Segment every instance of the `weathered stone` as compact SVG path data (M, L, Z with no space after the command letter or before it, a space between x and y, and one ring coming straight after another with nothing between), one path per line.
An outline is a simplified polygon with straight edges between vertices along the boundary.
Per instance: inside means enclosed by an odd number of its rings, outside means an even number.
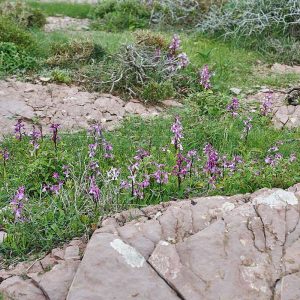
M49 254L46 256L40 261L42 266L44 270L48 270L49 271L56 263L57 265L57 260Z
M102 299L108 300L113 299L158 299L179 299L176 295L152 269L147 263L142 255L138 253L135 249L126 244L121 240L110 234L97 233L99 234L94 234L86 250L85 255L74 279L67 298L69 300L83 299L87 300Z
M290 66L282 64L276 63L272 65L271 70L272 72L282 74L286 74L293 73L300 74L300 66Z
M40 262L41 261L38 261L34 262L31 266L26 269L26 273L42 273L44 271L42 266Z
M72 261L66 261L60 264L54 266L51 271L47 272L39 277L39 283L41 287L45 290L51 300L61 300L66 299L68 292L76 272L80 262L70 260Z
M74 86L60 85L49 83L47 78L43 78L43 84L34 84L15 81L0 81L0 134L7 134L13 132L13 126L18 118L22 119L26 123L28 128L38 119L40 127L47 127L53 122L61 124L61 130L74 130L87 129L93 123L101 123L108 129L113 129L125 115L125 102L119 98L108 94L89 93L80 90ZM157 113L157 109L144 107L142 103L130 102L134 113L142 115L152 116Z
M181 263L180 258L176 250L176 246L162 240L157 246L155 250L150 257L149 262L153 267L176 291L183 299L196 300L201 299L205 299L202 291L205 289L205 283L198 280L200 279L186 267Z
M79 254L79 247L76 245L72 246L68 246L65 250L65 252L64 259L67 260L76 260L80 259Z
M100 228L95 231L88 245L81 263L77 260L81 240L76 239L65 246L69 259L65 260L59 259L50 271L46 268L41 273L41 266L51 259L59 249L54 249L50 255L33 265L24 262L9 270L0 270L0 281L7 282L9 275L26 275L36 281L32 288L36 291L36 286L51 299L66 299L70 300L83 299L187 299L192 300L205 299L210 300L221 299L266 300L299 299L300 239L300 227L299 188L296 184L287 191L280 189L262 189L252 194L223 197L219 196L195 198L191 200L173 201L150 207L126 211L104 219ZM34 281L18 279L18 285L26 285L29 290ZM11 287L6 284L2 291L11 295ZM26 295L33 292L27 290ZM75 276L75 270L80 265Z
M177 101L170 99L166 100L163 100L162 103L164 106L169 107L183 107L183 104Z
M146 108L140 103L133 102L131 101L126 104L124 108L127 113L132 114L145 115L147 112Z
M24 281L21 277L17 276L13 276L3 281L0 285L0 293L4 293L3 294L5 298L3 299L25 300L46 300L46 298L41 290L33 284L32 280L28 280Z
M300 299L300 272L299 272L285 276L277 283L276 287L274 300L296 300Z
M47 17L47 22L44 29L46 32L50 32L60 30L72 30L76 31L89 30L89 26L90 20L88 19L77 19L66 16L59 17L57 16L53 16L51 17Z
M51 253L52 257L56 258L54 259L63 260L64 258L65 252L64 250L59 248L54 248L56 249L53 249Z

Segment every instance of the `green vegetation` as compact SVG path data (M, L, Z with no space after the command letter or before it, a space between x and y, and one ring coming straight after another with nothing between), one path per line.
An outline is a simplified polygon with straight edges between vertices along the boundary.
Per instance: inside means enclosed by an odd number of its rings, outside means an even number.
M32 1L28 1L29 6L35 9L38 9L44 12L45 15L50 16L57 16L61 15L70 17L83 19L84 18L88 18L91 10L94 7L90 4L86 3L80 3L58 2L44 2Z
M135 0L118 1L112 0L104 0L99 3L94 12L93 18L97 20L93 24L93 28L106 30L110 31L131 30L141 28L145 28L149 26L149 20L151 13L149 7L145 4L141 3L141 1Z
M24 71L32 69L36 67L36 61L31 57L23 50L18 48L15 43L0 42L0 76L4 76L5 74L9 74L13 73L17 71Z
M194 195L232 194L251 192L264 187L279 187L286 188L300 181L300 165L291 160L293 153L297 153L299 146L299 130L291 131L277 131L271 127L269 118L253 113L253 126L246 140L242 138L244 127L243 121L247 117L242 114L237 119L225 112L230 98L223 96L223 103L216 106L214 110L204 110L203 106L193 103L184 111L180 113L182 120L184 137L182 141L185 157L190 150L195 149L200 157L199 161L195 159L191 175L182 177L181 187L178 187L177 177L172 173L176 164L176 151L171 143L173 134L170 130L174 117L145 120L139 119L128 119L121 128L113 132L105 134L105 140L113 145L113 159L103 159L104 152L99 148L94 157L89 156L89 145L94 142L93 136L82 133L62 135L56 149L49 136L39 141L40 146L36 152L28 137L23 137L21 141L11 138L6 139L2 145L2 149L7 149L11 156L0 168L2 178L0 188L0 202L2 207L7 207L18 187L25 185L28 200L24 201L23 222L13 222L14 214L10 209L1 212L4 225L10 236L1 247L1 251L8 256L23 256L30 252L46 251L55 245L72 237L88 232L92 225L96 223L99 215L130 206L141 206L166 201L171 198L182 198ZM153 178L143 192L143 197L131 195L131 190L120 189L121 180L128 180L129 173L128 168L134 163L137 150L142 148L149 152L149 156L139 163L141 167L136 175L136 180L143 180L145 174L154 174L156 167L152 162L165 165L164 169L169 175L168 183L160 185ZM236 170L232 172L224 170L222 175L217 178L214 189L209 186L209 175L202 171L207 159L201 150L209 142L219 154L220 160L225 154L228 160L238 155L244 163L237 165ZM89 176L92 176L91 161L96 161L102 174L98 176L97 183L101 191L100 199L96 202L91 193ZM269 149L277 145L282 158L273 166L265 162L266 157L271 154ZM221 95L208 98L211 103L206 105L212 108ZM108 175L113 169L121 171L115 180ZM56 192L59 182L64 182L60 189ZM68 176L64 175L66 170L68 165ZM48 190L44 186L52 186ZM53 177L57 172L59 177Z
M22 26L26 28L41 28L46 24L46 20L45 16L41 10L31 8L25 3L21 1L18 1L14 2L6 2L0 3L0 16L8 17L9 18L16 22L21 26Z
M4 17L0 16L0 42L4 42L15 43L18 47L23 48L27 48L31 47L34 43L34 40L33 36L19 25L17 25L14 21L7 17Z
M223 5L218 7L213 5L210 10L198 24L199 30L203 33L223 38L227 40L231 40L233 44L251 49L258 50L271 59L275 59L279 61L291 63L300 63L299 46L300 48L300 2L297 0L266 0L262 1L242 0L229 0Z
M51 135L42 136L37 127L25 129L18 123L17 137L7 136L0 144L0 224L9 235L0 248L6 259L22 258L48 250L72 237L91 233L98 221L99 216L126 208L140 206L197 195L234 194L251 192L264 187L277 187L286 188L300 181L300 166L295 156L299 148L299 130L276 130L272 127L270 116L259 107L253 110L243 104L243 92L265 85L275 87L284 87L300 81L300 75L268 75L258 69L262 64L277 59L280 52L282 60L298 61L296 36L291 33L282 48L268 44L267 48L260 48L260 42L253 44L254 40L272 33L272 23L262 35L252 35L249 46L239 49L239 34L226 41L220 40L221 30L212 31L214 39L194 30L182 30L177 36L178 28L191 27L208 7L198 7L196 1L184 1L179 10L178 1L155 1L151 7L136 0L104 0L96 7L87 4L50 3L28 2L38 18L32 23L25 23L12 14L0 13L0 76L23 75L26 79L42 75L50 78L52 82L68 84L77 83L89 91L112 92L125 98L138 98L148 104L158 103L163 100L171 98L179 99L186 108L179 110L170 110L165 116L148 119L128 118L116 130L98 135L84 132L63 135L54 123ZM44 32L40 29L44 15L50 16L57 14L92 19L93 30L85 32ZM236 111L227 111L232 99L229 90L233 87L241 88L242 92L239 101L240 105ZM207 163L211 156L216 157L214 170L208 170ZM276 28L276 37L283 41L282 33ZM200 10L191 10L195 4ZM25 12L32 11L22 6ZM158 174L165 177L159 179Z

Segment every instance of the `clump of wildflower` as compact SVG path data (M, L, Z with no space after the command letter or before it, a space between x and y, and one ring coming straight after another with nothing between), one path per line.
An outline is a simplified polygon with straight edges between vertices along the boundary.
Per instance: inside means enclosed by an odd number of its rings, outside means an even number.
M123 189L130 189L131 186L129 182L125 180L122 180L120 184L120 188Z
M94 143L96 143L100 138L101 140L103 136L103 132L102 127L100 124L93 124L92 126L91 124L89 131L92 135L94 139Z
M89 144L89 156L90 158L94 158L96 154L96 152L98 145L97 143L93 144Z
M89 131L92 135L94 139L94 144L89 144L90 150L89 154L90 158L91 158L95 156L96 147L101 146L104 152L104 158L106 158L107 159L115 157L113 155L113 145L106 141L103 135L103 131L101 125L97 124L95 124L90 127Z
M60 180L60 176L58 172L54 172L52 175L53 180L54 178L55 183L53 184L44 184L42 188L42 192L49 192L56 195L60 195L59 194L64 184L64 181Z
M169 55L170 57L174 57L176 54L176 53L180 47L181 41L178 35L175 34L172 39L171 43L169 47Z
M169 177L168 172L167 173L164 169L165 165L163 164L155 164L157 169L156 170L152 175L156 182L160 184L167 184L168 182Z
M209 184L211 184L213 188L214 186L215 188L215 183L217 179L222 173L221 169L220 168L219 156L218 152L214 149L212 145L208 143L209 144L206 144L203 150L204 154L205 154L207 159L205 164L204 167L204 171L209 177Z
M112 144L109 143L105 140L103 140L104 157L104 158L108 159L112 159L114 157L113 154L113 148Z
M243 133L242 137L244 137L246 141L247 141L249 133L252 128L252 117L248 117L247 119L243 121L244 125Z
M59 195L61 189L62 189L64 182L62 181L57 182L59 183L49 186L49 190L54 194L57 195Z
M4 167L6 166L6 162L9 160L10 156L8 151L5 147L2 151L0 148L0 154L2 157Z
M40 131L36 130L35 126L33 125L32 131L31 132L30 131L28 135L30 138L30 143L33 147L35 153L37 153L37 149L38 150L40 146L39 143L39 139L41 139L42 135Z
M183 147L181 143L181 139L183 138L183 129L182 125L178 116L177 117L176 115L175 120L171 127L171 132L174 134L171 142L174 146L176 151L179 150L183 151Z
M211 89L212 85L211 84L211 78L213 74L209 71L208 65L205 65L202 70L199 71L200 83L205 90Z
M27 198L25 194L25 188L26 187L22 186L20 187L19 187L16 193L10 203L12 206L13 211L15 216L15 221L24 221L24 219L22 216L24 206L24 202L28 201L27 200Z
M52 176L53 178L57 180L57 178L58 180L60 176L59 175L57 172L54 172Z
M238 114L238 110L240 106L239 101L238 99L234 97L231 102L227 107L227 111L230 112L233 117L236 117Z
M227 160L227 157L225 156L224 155L222 159L223 161L223 167L224 169L228 169L230 172L230 174L234 173L237 169L238 165L242 163L243 161L241 157L237 155L235 155L232 160Z
M70 174L70 167L67 165L63 165L62 170L63 168L63 173L65 177L65 178L69 178Z
M176 165L174 166L173 171L172 173L177 177L178 187L179 190L181 187L182 180L183 180L188 172L190 164L190 160L185 157L179 152L180 153L177 153Z
M14 127L15 137L18 140L22 140L23 135L25 135L25 125L23 123L22 119L18 119L17 122Z
M269 155L267 155L265 159L265 163L273 167L275 167L278 163L281 159L282 161L283 155L277 151L279 151L279 149L276 145L268 149Z
M188 161L189 159L189 162L187 166L189 170L190 174L190 178L192 177L193 167L195 160L199 159L198 154L196 150L190 150L189 152L188 150L187 156L186 154Z
M190 62L188 57L186 53L180 53L177 57L177 69L182 69L186 68L189 64Z
M140 166L138 162L135 162L135 163L129 166L128 169L130 173L130 176L129 174L128 178L131 182L131 193L133 197L134 195L134 186L136 182L137 171L139 170L139 166Z
M149 151L146 150L142 148L141 148L136 151L137 153L137 155L133 158L137 161L141 161L145 158L150 156L150 155Z
M120 173L120 169L115 168L111 168L107 173L107 177L109 181L117 181L119 177Z
M268 93L265 98L264 101L260 107L260 111L262 116L266 116L272 112L272 95L273 97L272 93Z
M294 162L298 159L297 158L296 153L291 153L289 158L289 162L293 163Z
M57 145L60 138L59 139L58 133L58 129L60 126L60 124L51 124L50 129L50 130L52 133L52 135L51 140L53 141L55 148L56 151L57 149Z
M92 197L94 202L96 203L99 202L101 196L101 192L100 189L96 183L96 180L94 176L91 176L90 179L90 186L89 193Z

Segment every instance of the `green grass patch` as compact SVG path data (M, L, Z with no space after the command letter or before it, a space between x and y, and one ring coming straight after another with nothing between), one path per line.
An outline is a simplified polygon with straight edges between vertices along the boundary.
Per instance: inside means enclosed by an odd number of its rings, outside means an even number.
M46 2L28 1L29 6L33 8L38 9L42 11L48 16L57 16L57 15L83 19L84 18L89 18L90 12L93 7L93 5L86 3L80 3L58 2Z
M40 146L36 152L28 137L23 137L21 142L9 136L1 145L2 150L6 149L10 154L10 158L4 163L2 155L0 170L0 192L1 224L8 233L8 239L0 247L7 259L14 257L24 258L29 253L37 253L48 250L73 237L91 232L101 215L125 208L149 205L176 198L184 198L199 195L231 195L250 192L266 187L275 187L286 188L300 181L300 163L290 161L291 156L299 150L299 130L285 130L279 131L272 128L269 118L261 116L257 113L252 113L252 126L247 139L243 138L245 114L235 118L226 112L226 106L230 100L226 95L216 94L214 98L222 98L223 102L219 104L217 111L205 110L197 103L191 102L185 111L180 112L184 137L181 141L183 146L182 155L188 160L188 150L196 150L200 158L194 158L192 167L181 178L180 186L176 173L178 161L177 151L171 143L173 135L170 129L177 111L164 118L143 119L137 118L126 120L118 130L104 134L104 140L99 141L95 156L89 156L89 145L95 143L95 139L86 133L62 134L56 149L49 135L38 141ZM217 175L214 186L210 183L211 174L203 171L207 161L202 149L207 143L211 144L218 153L218 166L222 174ZM20 186L25 186L27 200L23 200L22 220L15 218L11 201ZM242 159L242 163L238 163L234 171L222 166L223 156L230 162L236 155ZM154 176L159 164L163 165L160 170L168 174L168 183L158 183ZM91 189L91 180L94 176L96 187L100 189L100 196L96 202ZM136 161L139 165L134 174L134 187L137 191L132 192L130 169ZM273 167L265 162L266 157L281 153ZM107 153L107 142L113 146L113 158L105 158ZM136 158L141 148L150 153L141 160ZM123 180L128 182L128 189L121 188ZM278 152L270 152L270 148L277 145ZM113 179L112 175L117 169L120 174ZM148 184L141 189L140 185L148 179ZM68 166L68 176L64 175L65 170L64 165ZM214 101L213 97L207 97L208 101ZM185 159L182 166L188 167ZM57 172L59 179L52 176ZM100 167L95 169L95 164L90 163L96 163Z

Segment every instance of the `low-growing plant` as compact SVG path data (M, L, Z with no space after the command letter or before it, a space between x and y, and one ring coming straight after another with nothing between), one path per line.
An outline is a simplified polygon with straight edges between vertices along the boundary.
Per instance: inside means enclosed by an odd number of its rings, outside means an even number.
M144 100L145 102L154 103L159 102L159 101L172 98L175 94L175 90L173 84L171 80L170 80L163 82L159 83L154 81L151 81L144 86L141 96Z
M12 20L10 18L6 17L0 16L0 42L3 42L14 43L20 48L24 48L33 47L35 43L33 38L31 34L27 31L22 28Z
M95 20L92 26L97 29L102 29L111 31L122 30L126 29L131 30L145 28L149 28L155 26L177 26L177 25L189 27L193 27L201 15L202 11L208 6L200 1L194 0L190 1L184 0L163 0L159 1L135 0L106 0L100 2L92 15ZM220 1L211 1L215 3Z
M138 30L134 32L134 36L136 41L136 44L143 46L145 46L168 50L169 45L169 41L167 40L165 36L159 33L153 32L149 30Z
M70 84L72 81L71 75L69 71L56 68L51 72L51 77L54 82L61 83Z
M227 97L221 94L217 93L213 93L212 91L209 91L205 93L201 92L191 94L188 98L187 101L191 103L191 105L196 104L199 109L200 116L201 115L220 116L225 113L224 112L226 107L226 104L228 101Z
M46 18L44 14L38 9L34 9L29 7L25 2L21 1L11 2L6 1L0 4L0 15L3 16L8 17L17 22L20 26L28 28L42 28L46 23Z
M24 71L29 70L34 68L38 65L37 64L36 60L32 57L28 55L28 54L25 50L21 49L18 48L14 43L0 42L0 74L15 74L20 71Z
M27 4L34 9L39 10L41 11L48 16L53 16L62 15L74 18L78 18L82 19L84 18L88 18L91 10L94 8L92 4L88 3L70 2L63 2L59 1L51 2L31 1Z
M98 60L102 59L105 54L104 49L100 45L96 44L91 40L86 40L73 39L63 43L59 42L51 44L51 56L47 59L46 64L53 66L61 66L68 65L76 63L88 62L92 59Z
M104 0L99 3L93 13L93 16L95 20L93 23L93 27L99 29L103 29L111 31L126 30L132 30L140 28L145 28L149 26L149 23L151 12L147 5L138 0Z

